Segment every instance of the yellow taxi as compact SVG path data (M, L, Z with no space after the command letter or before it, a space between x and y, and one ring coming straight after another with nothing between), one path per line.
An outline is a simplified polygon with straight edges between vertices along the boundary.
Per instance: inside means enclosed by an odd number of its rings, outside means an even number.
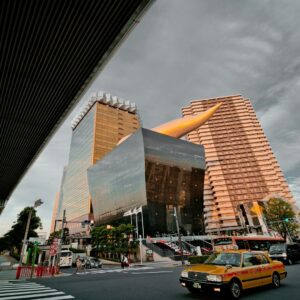
M265 253L260 251L238 250L236 250L212 254L203 264L190 266L182 271L180 279L181 285L186 288L192 293L196 293L202 290L205 291L224 292L229 293L232 299L237 299L240 297L243 290L270 284L277 288L280 286L280 281L285 278L286 278L287 274L283 263L278 261L272 261Z

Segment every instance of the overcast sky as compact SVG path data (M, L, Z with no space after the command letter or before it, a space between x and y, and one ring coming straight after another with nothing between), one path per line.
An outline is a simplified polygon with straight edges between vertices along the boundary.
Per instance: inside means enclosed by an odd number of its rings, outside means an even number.
M55 194L59 189L63 170L63 166L67 164L71 135L70 120L78 113L79 108L92 92L104 91L137 103L144 127L150 128L181 115L181 107L187 105L192 99L239 94L251 99L266 135L283 170L296 199L300 206L300 149L299 118L300 102L298 98L300 94L300 1L262 0L243 1L237 0L157 0L150 8L139 24L125 41L87 92L80 103L59 130L15 190L0 218L0 235L9 230L18 213L26 206L31 205L38 198L42 198L45 203L37 209L45 230L49 231Z

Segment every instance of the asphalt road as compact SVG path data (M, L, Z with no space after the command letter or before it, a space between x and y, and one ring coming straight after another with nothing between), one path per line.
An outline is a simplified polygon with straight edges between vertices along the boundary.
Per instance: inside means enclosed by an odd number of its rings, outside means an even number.
M98 299L121 300L151 300L158 299L169 300L179 299L183 300L196 299L210 300L213 299L224 299L224 297L201 294L196 296L189 293L186 289L181 287L178 280L182 267L162 268L158 267L152 268L134 268L127 271L122 271L117 268L106 268L102 270L94 271L99 273L94 273L71 275L62 277L34 280L31 281L65 292L68 295L73 295L75 299L88 300ZM248 291L243 294L242 299L247 300L253 299L258 300L286 300L284 299L295 300L300 299L300 264L291 266L287 266L288 278L282 281L282 285L278 290L271 287L265 287Z

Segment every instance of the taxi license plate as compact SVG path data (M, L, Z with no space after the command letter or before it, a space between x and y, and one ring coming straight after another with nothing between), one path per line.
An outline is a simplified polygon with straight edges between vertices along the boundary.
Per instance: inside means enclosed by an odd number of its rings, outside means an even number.
M193 287L199 289L201 289L201 284L199 283L193 283Z

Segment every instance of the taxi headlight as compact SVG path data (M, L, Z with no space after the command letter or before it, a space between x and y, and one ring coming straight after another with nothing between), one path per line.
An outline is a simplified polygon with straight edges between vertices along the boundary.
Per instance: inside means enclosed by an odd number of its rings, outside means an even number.
M207 275L207 281L220 282L222 282L222 276L220 275Z
M184 278L188 278L188 272L186 271L182 271L181 276L182 277Z

